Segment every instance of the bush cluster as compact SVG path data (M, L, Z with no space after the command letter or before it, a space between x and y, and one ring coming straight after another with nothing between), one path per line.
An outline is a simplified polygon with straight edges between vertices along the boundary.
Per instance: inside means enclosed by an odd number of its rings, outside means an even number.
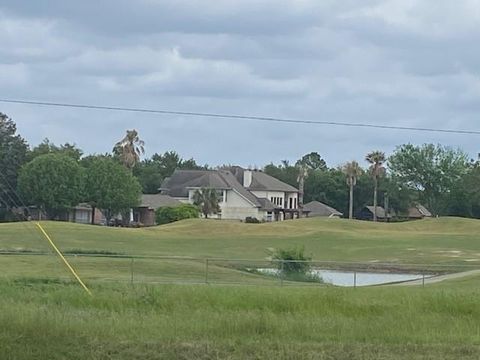
M162 207L156 210L156 223L159 225L170 223L181 220L185 219L194 218L198 218L200 214L198 207L190 204L184 204L174 207Z

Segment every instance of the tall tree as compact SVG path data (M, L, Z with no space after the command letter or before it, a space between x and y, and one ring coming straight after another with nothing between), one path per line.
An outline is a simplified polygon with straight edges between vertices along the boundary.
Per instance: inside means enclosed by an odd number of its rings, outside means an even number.
M301 163L305 165L308 169L313 171L320 170L324 171L328 170L327 165L323 158L316 152L312 152L310 153L305 155L298 161Z
M203 188L195 191L193 195L193 204L199 207L203 215L207 218L209 214L217 214L220 210L219 203L219 199L216 190L212 188Z
M117 156L124 166L129 169L133 169L136 164L140 161L140 157L146 152L144 148L145 144L140 138L137 131L134 129L132 130L127 130L125 137L121 140L115 144L113 151L114 155Z
M318 153L314 152L305 155L300 159L296 163L296 167L298 172L297 181L299 188L299 202L300 214L302 215L303 211L304 197L305 180L311 172L316 171L324 171L328 169L325 162ZM288 162L284 162L285 167L288 167Z
M367 154L365 160L371 165L369 170L373 180L374 186L374 197L373 204L374 208L373 221L376 222L377 220L378 193L378 183L379 179L385 172L384 164L386 160L385 153L380 151L374 151Z
M50 218L56 218L62 215L66 211L75 206L82 200L83 194L83 173L82 169L74 159L62 154L46 154L36 158L22 167L19 178L19 189L24 198L27 205L35 205L42 211L46 212Z
M9 208L21 202L16 196L15 190L17 186L18 173L21 167L26 161L26 157L28 146L25 140L19 135L17 133L16 125L11 118L0 112L0 169L1 173L0 178L0 207L6 207L5 212Z
M439 145L425 144L421 146L417 146L410 144L399 146L394 153L389 159L389 168L393 175L402 181L418 193L419 200L427 206L431 212L438 215L446 213L446 199L459 180L468 172L468 157L463 151Z
M343 167L343 171L346 176L346 181L349 188L349 219L353 219L353 212L354 194L353 190L357 183L357 179L363 172L359 164L355 161L347 162Z
M176 169L191 170L205 168L196 164L195 160L191 158L187 160L182 159L179 154L174 151L168 151L163 154L154 154L150 159L146 159L140 162L134 167L133 172L138 179L142 186L143 192L147 194L156 194L163 180L167 177L171 176Z
M298 201L298 206L300 210L300 215L303 215L304 194L304 190L305 180L308 175L308 169L306 165L300 162L297 165L298 171L298 175L297 180L299 188Z
M66 143L62 145L58 146L53 143L46 137L42 142L33 148L28 154L28 160L30 161L39 156L53 153L58 154L62 154L72 158L77 161L82 157L83 151L74 144Z
M139 204L141 195L141 187L136 178L124 167L112 158L103 156L90 157L87 161L83 162L86 168L85 185L85 200L90 203L92 207L101 209L108 222L114 215L127 213L132 208Z

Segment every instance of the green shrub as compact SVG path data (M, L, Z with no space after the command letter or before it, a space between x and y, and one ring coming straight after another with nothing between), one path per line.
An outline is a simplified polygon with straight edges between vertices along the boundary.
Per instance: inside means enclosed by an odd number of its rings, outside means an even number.
M255 217L246 217L245 219L245 223L260 223L260 221Z
M156 210L156 222L160 225L169 223L185 219L194 218L199 218L199 210L196 206L189 204L184 204L174 207L163 207Z
M287 249L275 249L271 254L275 267L284 274L288 275L295 274L309 274L311 267L309 261L311 261L311 257L306 256L304 253L304 246Z

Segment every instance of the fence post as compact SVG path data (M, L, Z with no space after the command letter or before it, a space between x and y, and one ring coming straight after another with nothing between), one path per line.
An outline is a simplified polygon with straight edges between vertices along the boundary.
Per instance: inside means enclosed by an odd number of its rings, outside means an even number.
M426 272L422 271L422 287L425 287L425 273Z
M283 286L284 268L284 261L282 260L281 259L280 275L280 286Z
M135 258L131 257L131 261L130 266L131 277L130 282L131 280L131 285L133 285L134 279L134 259Z
M357 284L357 273L355 269L354 274L354 289L358 286L356 286Z
M207 259L209 258L205 259L205 283L208 284L208 279L209 263L209 259Z

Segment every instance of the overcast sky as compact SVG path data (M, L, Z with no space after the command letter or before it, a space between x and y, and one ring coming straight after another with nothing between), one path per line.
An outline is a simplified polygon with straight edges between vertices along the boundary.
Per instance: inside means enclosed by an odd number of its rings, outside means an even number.
M211 112L329 121L480 130L480 2L475 0L361 0L237 0L220 1L139 0L67 1L63 0L9 1L0 0L0 98L22 99L187 111ZM367 150L381 149L390 154L397 144L434 142L462 148L474 156L480 151L479 136L420 133L312 125L297 125L218 119L41 107L0 103L0 110L15 120L22 135L33 145L47 137L55 143L73 142L88 152L104 153L131 128L136 128L145 141L148 155L174 149L186 158L194 157L198 162L213 165L226 163L257 166L286 159L293 161L310 151L318 151L331 166L355 159L362 161Z

